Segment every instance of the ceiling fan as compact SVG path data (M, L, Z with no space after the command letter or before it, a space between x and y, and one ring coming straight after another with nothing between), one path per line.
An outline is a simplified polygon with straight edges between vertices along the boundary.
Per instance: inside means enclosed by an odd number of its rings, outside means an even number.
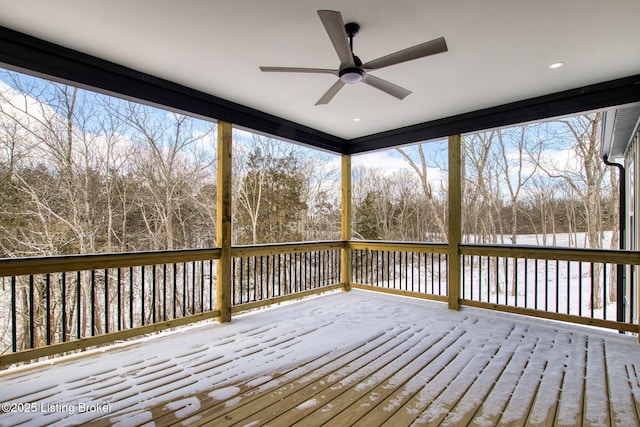
M353 38L359 32L360 26L355 23L344 24L340 11L319 10L318 14L340 60L340 65L338 70L313 68L277 67L259 67L262 72L276 72L332 74L339 78L314 105L328 104L331 100L344 85L362 82L382 91L401 100L412 92L395 84L369 74L370 71L397 64L448 51L444 37L439 38L395 52L363 64L359 58L353 53Z

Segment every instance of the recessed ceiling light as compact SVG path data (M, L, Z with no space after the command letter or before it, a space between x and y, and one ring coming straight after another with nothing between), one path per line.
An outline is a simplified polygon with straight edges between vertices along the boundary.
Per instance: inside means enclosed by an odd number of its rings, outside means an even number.
M551 69L556 69L562 67L564 64L564 62L560 61L550 64L549 67Z
M355 122L358 122L362 119L358 118L353 118L354 123Z

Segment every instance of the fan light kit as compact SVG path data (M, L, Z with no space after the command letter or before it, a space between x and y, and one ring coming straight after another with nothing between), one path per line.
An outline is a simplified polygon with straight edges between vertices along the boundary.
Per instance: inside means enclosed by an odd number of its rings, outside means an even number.
M338 70L314 68L270 67L261 66L260 70L264 72L286 72L297 73L332 74L339 78L318 101L315 105L328 104L341 88L346 84L356 84L361 82L380 90L398 99L402 100L412 92L395 84L368 74L369 70L375 70L428 56L446 52L448 49L444 38L442 37L390 54L363 64L359 58L353 53L353 38L359 33L360 27L357 23L344 24L340 11L319 10L318 14L326 31L341 62Z

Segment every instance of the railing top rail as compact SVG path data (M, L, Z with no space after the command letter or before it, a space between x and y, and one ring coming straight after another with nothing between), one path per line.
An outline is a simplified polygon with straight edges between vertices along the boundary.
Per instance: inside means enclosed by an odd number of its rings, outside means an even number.
M432 242L413 242L365 240L352 240L348 242L350 249L376 250L389 251L411 252L430 253L447 253L448 243Z
M302 252L306 252L316 250L320 250L341 249L345 247L346 243L345 241L336 240L334 241L296 242L287 243L265 244L251 245L233 246L231 250L233 257L238 257L280 254Z
M551 260L594 262L602 262L618 264L640 264L640 252L636 251L609 249L577 248L524 245L464 244L460 246L460 253L464 255L489 256Z
M215 259L220 257L220 248L208 248L204 249L186 249L180 250L74 255L48 256L0 259L0 277L18 275L90 270L96 269L185 262ZM529 245L461 244L460 253L464 255L491 256L553 260L593 262L605 262L621 264L640 264L640 252L621 250L559 247L545 247ZM425 242L377 241L354 240L345 241L330 241L301 242L236 246L232 247L232 256L237 257L267 255L337 249L347 246L352 249L437 253L447 253L447 243Z
M0 277L33 274L41 274L74 271L92 270L99 269L186 262L215 259L219 258L220 248L208 248L204 249L191 249L159 251L95 254L47 256L0 259Z

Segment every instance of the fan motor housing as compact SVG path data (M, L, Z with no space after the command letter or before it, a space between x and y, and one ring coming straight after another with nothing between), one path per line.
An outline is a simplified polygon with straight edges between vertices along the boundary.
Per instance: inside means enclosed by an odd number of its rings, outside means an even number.
M360 82L364 77L364 72L361 68L350 67L349 68L345 68L339 71L339 76L341 80L345 83L350 84L354 84Z

